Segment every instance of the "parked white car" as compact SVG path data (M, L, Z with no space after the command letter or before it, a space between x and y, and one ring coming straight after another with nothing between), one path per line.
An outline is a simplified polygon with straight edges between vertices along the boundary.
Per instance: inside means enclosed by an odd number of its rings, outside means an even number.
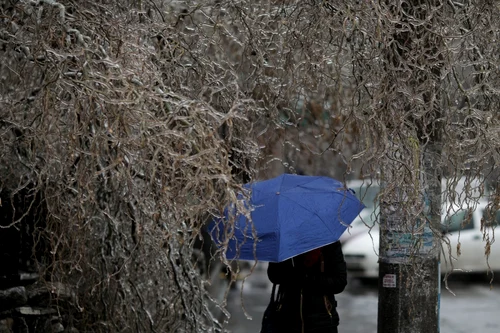
M364 203L363 204L367 207L363 211L368 211L375 206L376 200L377 200L377 196L380 191L380 182L377 180L369 180L371 179L363 180L351 180L346 182L346 187L352 190L357 198Z
M444 241L441 257L441 269L443 273L455 270L478 273L488 271L488 263L492 271L500 272L500 245L497 241L491 244L488 262L485 255L485 247L486 243L483 239L483 233L481 229L481 221L486 211L487 202L482 201L474 208L444 207L442 221L444 236L449 240L450 248ZM362 278L378 278L379 229L377 224L370 230L364 225L355 225L356 234L343 244L344 255L350 276ZM500 226L500 211L496 211L494 222L485 226L491 240L494 235L495 227ZM457 246L459 242L461 255L457 256ZM358 231L364 228L364 232ZM452 259L450 263L450 252ZM467 222L467 217L471 218Z
M362 233L366 233L367 229L366 226L373 226L376 221L378 211L377 196L380 191L380 183L376 180L351 180L346 183L347 188L353 190L357 198L362 201L365 207L352 223L348 229L344 232L340 238L340 242L343 244L352 238Z
M378 200L377 196L380 191L381 184L379 179L357 179L347 181L346 186L354 191L357 198L363 202L366 206L343 234L340 239L341 243L344 244L354 237L367 232L367 229L375 225L378 218ZM482 197L488 197L489 193L488 187L483 178L477 178L469 179L465 177L459 178L442 178L441 187L443 196L441 200L446 200L447 195L449 195L451 189L455 189L455 200L459 201L463 200L467 197L478 201Z

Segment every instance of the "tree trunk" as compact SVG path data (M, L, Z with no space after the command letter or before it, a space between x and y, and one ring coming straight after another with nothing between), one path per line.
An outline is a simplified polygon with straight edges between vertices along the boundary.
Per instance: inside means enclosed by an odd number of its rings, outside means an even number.
M387 166L383 178L386 195L381 199L378 329L379 333L439 332L440 274L441 172L439 164L442 148L441 135L440 74L443 64L442 56L439 52L442 41L439 35L433 32L433 15L440 6L440 1L427 1L415 0L392 8L402 21L396 24L394 37L395 45L387 53L387 61L394 66L388 69L388 77L393 79L398 84L405 84L407 90L421 96L423 100L423 109L412 112L415 107L412 97L401 96L403 106L406 114L415 114L402 129L395 130L390 142ZM385 102L393 115L399 113L392 99ZM406 81L398 81L398 76L406 76Z

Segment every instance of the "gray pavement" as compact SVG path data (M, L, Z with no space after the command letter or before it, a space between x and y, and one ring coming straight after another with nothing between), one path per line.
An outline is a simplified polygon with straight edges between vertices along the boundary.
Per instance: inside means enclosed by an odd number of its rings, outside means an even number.
M443 288L441 296L440 321L441 333L500 333L500 283L496 283L491 290L487 281L450 281L449 285L455 295ZM228 309L231 314L231 318L225 328L226 332L239 333L255 333L259 332L262 315L268 303L271 290L271 286L266 275L267 264L259 264L253 273L246 280L242 289L242 281L238 282L236 288L231 291L228 298ZM339 333L377 333L377 309L378 297L376 285L365 285L354 280L349 282L347 289L337 296L338 310L341 322L339 328ZM242 303L247 314L251 319L247 318L242 308Z

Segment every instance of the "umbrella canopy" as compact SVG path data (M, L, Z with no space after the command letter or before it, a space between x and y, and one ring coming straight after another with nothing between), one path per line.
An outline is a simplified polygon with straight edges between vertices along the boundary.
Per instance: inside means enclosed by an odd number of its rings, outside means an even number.
M228 240L227 259L252 260L278 262L337 241L348 226L365 206L342 183L329 177L284 174L273 179L246 184L245 187L251 190L251 198L248 206L251 207L251 222L242 214L236 217L234 228L234 235L226 241L224 230L227 219L214 221L209 228L216 243L220 245ZM226 209L226 219L228 215Z

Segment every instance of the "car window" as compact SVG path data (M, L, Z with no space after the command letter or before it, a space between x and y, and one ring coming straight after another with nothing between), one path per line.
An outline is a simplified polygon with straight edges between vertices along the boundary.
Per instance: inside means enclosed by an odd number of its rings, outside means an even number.
M489 227L493 227L500 226L500 210L493 214L495 215L493 219L492 212L489 210L483 210L482 216L484 221L485 221L485 226Z
M447 217L443 223L443 231L448 232L452 232L462 230L469 230L474 228L474 220L472 215L469 211L465 210L460 210Z

